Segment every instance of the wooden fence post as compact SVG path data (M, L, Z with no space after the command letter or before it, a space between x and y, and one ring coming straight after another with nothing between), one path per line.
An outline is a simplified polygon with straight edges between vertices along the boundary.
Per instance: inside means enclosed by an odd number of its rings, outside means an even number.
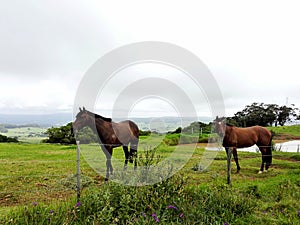
M80 193L81 192L80 188L81 190L80 185L80 159L80 141L76 141L77 149L77 176L76 174L77 178L77 202L80 202Z

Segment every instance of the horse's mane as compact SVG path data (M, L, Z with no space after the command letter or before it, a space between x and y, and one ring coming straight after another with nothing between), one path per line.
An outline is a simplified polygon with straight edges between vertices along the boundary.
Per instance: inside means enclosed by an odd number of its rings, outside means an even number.
M82 112L86 112L90 115L94 116L96 118L101 119L107 122L112 122L112 119L111 118L107 118L102 116L89 111L85 109L81 111L80 110L80 114Z
M112 122L112 119L111 118L107 118L97 114L87 111L89 113L93 115L94 115L95 118L99 118L107 122Z
M235 126L234 125L227 123L226 122L226 126L231 127Z
M112 119L110 118L104 117L100 115L93 113L95 117L95 118L99 118L103 120L108 122L112 122Z

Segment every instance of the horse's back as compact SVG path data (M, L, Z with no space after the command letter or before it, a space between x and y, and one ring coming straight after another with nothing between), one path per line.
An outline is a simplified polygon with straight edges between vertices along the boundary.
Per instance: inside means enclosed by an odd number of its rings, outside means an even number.
M137 125L133 121L129 120L125 120L118 123L114 123L113 125L115 129L115 131L119 133L124 138L130 140L139 138L139 129Z
M228 134L227 139L225 145L229 145L242 148L247 147L249 147L255 144L261 145L265 145L269 144L270 141L272 136L271 132L266 129L266 128L259 126L254 126L250 127L241 128L237 127L232 127L228 130Z

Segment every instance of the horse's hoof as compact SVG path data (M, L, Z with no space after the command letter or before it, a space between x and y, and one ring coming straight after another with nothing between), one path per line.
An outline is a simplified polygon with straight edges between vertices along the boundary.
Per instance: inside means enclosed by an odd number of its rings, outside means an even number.
M262 174L264 172L260 171L259 170L258 174Z
M262 171L265 173L266 173L269 171L267 170Z

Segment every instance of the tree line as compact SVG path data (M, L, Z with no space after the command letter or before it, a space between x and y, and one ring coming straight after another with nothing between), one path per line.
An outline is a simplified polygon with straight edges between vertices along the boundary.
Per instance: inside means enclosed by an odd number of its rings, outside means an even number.
M280 106L276 104L272 104L256 103L257 102L247 105L243 110L236 113L231 117L227 118L227 123L237 126L242 127L247 127L256 125L265 126L279 126L277 125L284 126L288 122L295 121L300 119L299 109L292 104L291 106Z
M15 142L15 143L19 142L17 138L13 137L8 137L4 135L1 135L0 133L0 142Z
M299 109L293 105L289 106L280 106L276 104L252 103L251 105L247 105L243 110L236 113L231 117L227 117L227 123L237 126L241 127L245 127L257 125L264 126L284 126L288 122L295 120L300 120ZM42 142L49 143L76 144L76 140L72 131L72 121L65 126L49 128L46 133L49 137ZM168 133L172 134L181 133L182 131L185 133L200 133L207 134L211 132L212 123L206 124L198 121L192 123L188 126L184 128L179 127L174 131ZM83 143L87 143L98 142L98 137L90 128L86 127L79 131L76 135L76 139ZM151 131L140 131L140 135L143 136L150 135Z

